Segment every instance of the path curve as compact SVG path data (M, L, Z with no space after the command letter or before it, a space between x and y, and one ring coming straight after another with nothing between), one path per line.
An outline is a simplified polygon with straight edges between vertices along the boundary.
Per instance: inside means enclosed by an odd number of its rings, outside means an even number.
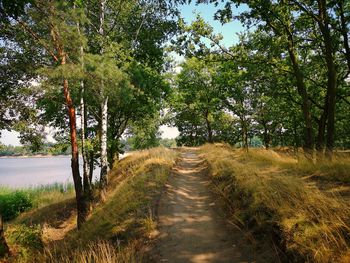
M186 149L181 154L181 158L177 165L173 168L166 186L166 190L161 199L158 210L159 224L159 234L155 246L156 262L191 262L195 263L218 262L252 262L248 258L244 259L238 244L239 240L234 241L232 230L228 230L225 220L219 216L218 207L212 194L209 189L209 181L205 172L206 168L202 160L197 154L195 149Z

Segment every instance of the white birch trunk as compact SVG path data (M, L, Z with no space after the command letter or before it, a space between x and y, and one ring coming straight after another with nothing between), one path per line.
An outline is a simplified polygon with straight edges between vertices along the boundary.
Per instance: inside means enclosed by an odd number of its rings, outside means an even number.
M107 185L108 181L107 175L108 171L107 147L107 131L108 111L108 97L107 97L102 101L101 106L101 156L101 171L100 176L101 186L104 187Z
M84 98L85 94L85 90L84 81L82 80L80 81L81 91L80 107L81 109L81 142L82 140L81 149L83 160L83 187L85 192L90 191L91 189L91 182L89 178L88 163L87 157L86 154L86 148L85 127L85 102ZM84 50L83 46L80 46L81 65L82 69L83 71L84 69ZM80 26L79 22L77 22L77 26L78 34L81 35ZM76 7L74 3L74 5L74 10Z
M108 177L107 179L108 169L107 146L107 132L108 110L108 97L104 95L104 85L102 80L101 83L101 89L100 91L102 103L101 101L101 146L100 155L101 153L100 160L101 167L100 176L100 180L101 188L104 189L108 183ZM105 8L106 0L101 0L100 5L100 23L99 32L102 37L103 37L104 33L103 24L104 26L105 14ZM101 47L101 52L100 50L101 56L103 53L103 47Z
M84 189L90 189L91 183L89 177L88 163L86 153L86 147L85 128L85 105L84 96L85 90L84 83L83 79L80 84L81 86L81 97L80 101L81 113L81 139L82 143L81 144L81 148L83 160L83 173Z

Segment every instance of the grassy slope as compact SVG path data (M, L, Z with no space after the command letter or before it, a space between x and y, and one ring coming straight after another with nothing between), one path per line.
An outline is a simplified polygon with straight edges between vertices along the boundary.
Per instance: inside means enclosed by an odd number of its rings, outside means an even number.
M119 162L109 175L110 181L106 202L97 206L83 227L79 232L74 229L75 221L74 200L68 199L39 208L24 214L8 225L6 233L8 241L17 255L17 261L75 262L139 262L142 255L139 251L155 225L153 221L153 212L157 198L177 157L177 153L162 147L135 153Z
M349 182L350 160L341 159L331 164L327 163L316 165L296 160L291 157L278 154L272 151L260 150L250 150L248 154L240 150L236 150L224 145L205 145L200 149L209 165L212 178L217 192L224 197L231 209L232 217L241 228L250 229L253 235L261 244L262 240L273 243L284 252L282 256L289 261L304 262L346 262L350 259L349 255L350 205L335 191L323 191L318 187L320 183L314 178L330 181L336 181Z

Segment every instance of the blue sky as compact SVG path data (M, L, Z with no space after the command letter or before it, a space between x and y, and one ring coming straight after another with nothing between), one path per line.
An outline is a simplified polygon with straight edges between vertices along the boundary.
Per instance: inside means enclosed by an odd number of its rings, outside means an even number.
M189 5L184 5L180 8L181 14L185 21L185 22L189 23L194 20L199 13L204 19L207 22L213 27L215 33L221 33L224 38L222 43L227 47L231 46L238 42L238 38L237 33L244 31L244 27L242 25L239 21L234 21L223 25L218 21L214 20L214 15L219 8L223 8L224 4L222 3L217 6L216 8L214 4L202 4L196 5L194 2ZM236 15L247 10L247 6L241 6L237 8L233 6L233 14Z
M236 21L231 22L223 25L218 21L214 21L214 15L217 10L221 7L223 7L223 3L216 7L212 4L204 4L196 5L194 2L189 5L184 5L180 7L181 14L184 19L186 23L191 23L196 17L199 13L204 19L207 22L213 27L215 33L220 33L223 35L223 39L222 44L227 47L229 47L238 42L238 38L237 33L244 31L244 29L240 22ZM6 131L1 131L2 133L0 140L3 144L20 145L19 140L17 137L19 133ZM167 138L171 138L176 137L178 133L177 128L173 127L162 127L161 130L163 133L162 137ZM248 9L247 7L243 6L241 7L232 9L235 15Z

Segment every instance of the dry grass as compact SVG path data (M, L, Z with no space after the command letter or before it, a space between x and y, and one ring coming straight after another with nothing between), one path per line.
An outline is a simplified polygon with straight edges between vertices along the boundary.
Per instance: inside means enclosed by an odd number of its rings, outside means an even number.
M349 253L350 207L340 195L330 194L319 189L309 177L316 174L321 175L328 180L337 180L333 176L343 172L345 162L326 163L318 165L310 164L272 151L260 150L251 150L247 153L240 150L236 150L224 145L205 145L200 149L209 164L212 178L218 192L229 202L232 209L232 215L241 227L248 227L258 239L271 239L284 251L286 258L307 262L346 262ZM345 179L346 171L340 176Z
M68 247L63 256L59 257L55 256L49 249L44 253L41 260L50 263L69 263L73 262L86 263L133 263L142 262L142 257L137 252L138 248L136 244L131 244L127 247L122 250L118 249L113 243L106 241L99 241L88 245L87 247L83 249L81 248L77 249L74 254L69 257L67 255L72 254Z
M150 233L154 228L154 208L161 190L178 155L175 151L161 147L143 151L136 152L115 164L115 168L109 173L109 185L105 202L98 205L80 231L70 228L66 234L64 224L70 226L76 222L72 222L72 213L74 207L66 206L59 208L61 204L71 205L67 200L36 210L22 217L19 222L23 224L41 226L44 236L46 232L60 231L64 234L58 239L50 240L50 234L42 237L44 245L43 251L32 250L23 257L18 254L17 261L22 262L70 262L141 262L142 254L142 248ZM49 224L50 230L46 229Z

